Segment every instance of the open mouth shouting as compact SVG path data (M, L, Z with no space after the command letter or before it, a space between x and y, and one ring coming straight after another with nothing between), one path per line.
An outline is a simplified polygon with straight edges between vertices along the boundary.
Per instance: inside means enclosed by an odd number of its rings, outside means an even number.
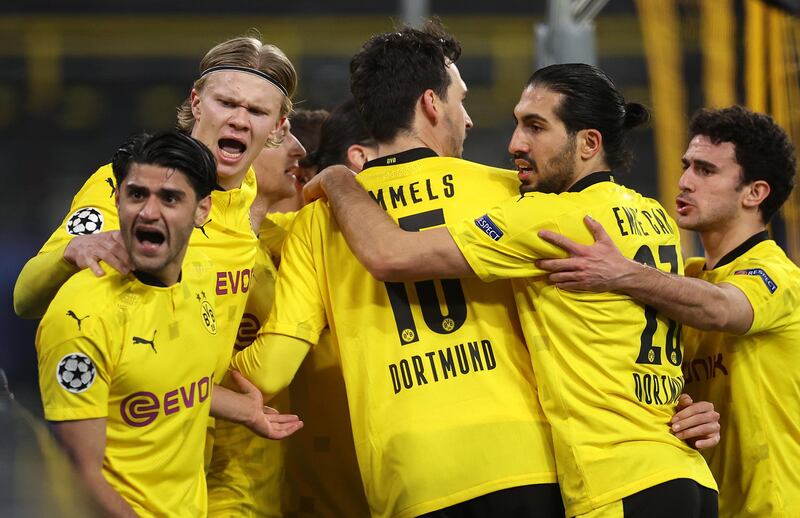
M679 195L676 199L676 210L678 214L682 215L686 215L691 209L692 205L690 201L683 195Z
M217 147L219 151L217 159L221 163L234 164L239 162L247 149L247 145L243 140L233 137L226 137L219 139Z
M165 246L166 238L165 234L159 229L151 225L137 225L134 231L135 242L141 250L144 255L151 256L158 254L161 249Z
M525 158L519 157L515 157L513 161L517 168L518 172L518 177L520 181L524 184L529 184L533 175L534 171L531 161Z

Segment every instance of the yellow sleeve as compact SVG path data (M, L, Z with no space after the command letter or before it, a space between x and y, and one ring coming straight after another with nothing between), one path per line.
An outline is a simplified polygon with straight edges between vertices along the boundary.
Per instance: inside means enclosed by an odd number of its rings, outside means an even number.
M232 369L237 370L259 388L262 393L271 396L288 387L311 347L310 343L298 338L284 335L262 332L250 346L234 355L230 365Z
M60 247L45 253L40 253L29 260L25 265L19 275L16 282L13 296L15 313L21 318L42 318L50 302L64 283L79 270L73 265L64 259L63 255L68 242Z
M485 281L510 278L531 277L545 273L535 265L535 259L553 257L564 257L563 251L538 237L537 232L541 230L560 231L555 219L559 212L563 212L563 207L553 195L535 193L509 199L478 218L463 221L447 227L456 244L478 277Z
M36 343L38 360L39 382L46 420L59 421L108 417L108 398L114 364L119 351L97 315L83 311L76 306L74 310L67 309L65 305L55 301L42 320L38 329Z
M108 164L98 169L86 182L73 199L69 212L41 249L38 254L25 265L16 282L14 293L14 301L15 313L24 318L40 318L61 286L77 269L62 259L64 250L74 236L92 234L104 231L117 230L119 225L115 202L116 186L111 166Z
M753 322L746 334L755 334L772 328L779 327L790 320L800 303L800 295L797 291L797 281L791 278L791 272L786 272L783 266L771 264L769 260L759 259L751 259L740 264L726 277L721 281L735 286L742 291L750 303L753 310Z
M268 213L261 225L258 234L260 246L268 251L273 258L280 259L282 246L289 232L289 230L298 212L290 212L286 213Z
M321 250L315 251L314 232L321 232L315 213L320 203L315 203L306 207L299 212L283 247L283 257L276 281L275 292L275 300L269 317L264 327L265 332L285 335L297 338L316 345L320 334L327 325L327 318L314 260L315 252L321 255Z

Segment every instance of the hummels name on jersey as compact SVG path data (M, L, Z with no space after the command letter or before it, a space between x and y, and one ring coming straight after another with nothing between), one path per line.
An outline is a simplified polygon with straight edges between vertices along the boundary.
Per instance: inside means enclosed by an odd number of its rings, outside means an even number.
M427 352L422 355L412 355L388 366L392 387L395 394L412 388L453 379L468 374L494 370L498 366L490 339L482 339L455 345L432 351Z

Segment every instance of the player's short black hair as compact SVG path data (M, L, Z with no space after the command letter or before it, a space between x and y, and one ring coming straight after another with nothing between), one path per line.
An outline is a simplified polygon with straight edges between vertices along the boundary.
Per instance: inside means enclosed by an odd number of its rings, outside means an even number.
M322 126L318 148L311 158L318 170L337 164L348 164L347 150L350 146L356 144L371 146L376 144L357 109L354 100L350 99L336 107Z
M200 141L177 130L160 131L152 135L144 133L132 137L117 150L112 159L112 169L118 186L122 184L129 172L132 164L153 165L177 170L183 173L194 189L198 200L208 196L217 184L216 174L217 166L211 151Z
M690 139L698 135L706 136L715 144L729 142L734 145L736 161L742 168L742 183L747 184L757 180L766 181L770 186L770 193L759 207L763 222L768 223L786 200L794 187L796 168L796 160L794 147L786 132L768 115L752 112L740 106L734 106L722 109L701 109L692 118L689 131Z
M380 142L389 141L402 131L410 129L413 120L415 103L426 90L431 89L444 100L451 81L446 67L459 59L461 48L459 42L445 30L437 19L427 21L421 29L407 27L371 37L352 59L350 65L350 87L357 106L369 131Z
M567 131L572 134L584 129L596 129L601 133L605 163L612 169L624 169L629 167L633 156L626 146L626 135L629 130L649 121L650 115L647 109L639 103L626 103L609 76L597 67L581 63L551 65L537 70L528 81L528 87L540 86L564 96L555 113L564 124Z

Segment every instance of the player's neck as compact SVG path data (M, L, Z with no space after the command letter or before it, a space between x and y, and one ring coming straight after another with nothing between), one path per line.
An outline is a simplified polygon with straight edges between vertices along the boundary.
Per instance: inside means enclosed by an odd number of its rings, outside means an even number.
M721 259L752 236L766 229L764 224L759 217L756 219L750 218L746 219L742 218L737 218L731 221L727 224L718 228L708 230L700 232L700 238L705 251L706 268L710 269L714 268Z

